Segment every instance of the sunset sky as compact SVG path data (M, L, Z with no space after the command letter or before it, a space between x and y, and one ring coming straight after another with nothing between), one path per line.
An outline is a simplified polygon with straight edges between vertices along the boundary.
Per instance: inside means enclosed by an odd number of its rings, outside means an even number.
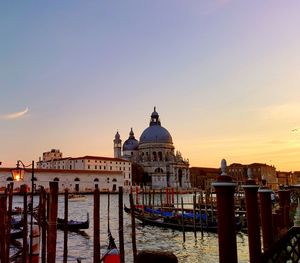
M290 171L300 170L300 0L256 0L247 1L231 0L166 0L80 1L74 0L28 1L0 1L0 8L0 159L3 167L12 167L20 158L25 164L38 159L43 153L53 148L62 150L64 156L78 157L86 155L113 156L113 140L117 129L123 141L127 139L131 126L137 139L148 125L154 105L160 115L162 124L172 135L175 148L190 160L190 166L219 167L222 157L229 163L239 162L245 164L257 162L273 165L279 170Z

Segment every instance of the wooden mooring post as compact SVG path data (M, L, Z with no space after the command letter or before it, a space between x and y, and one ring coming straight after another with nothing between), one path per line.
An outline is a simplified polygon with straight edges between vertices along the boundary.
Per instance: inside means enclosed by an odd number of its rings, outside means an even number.
M95 263L99 263L100 261L100 193L98 188L95 188L94 193L94 206L93 210L94 224L94 242L93 261Z
M7 263L8 263L7 258L7 247L9 247L9 243L7 243L7 229L6 231L7 225L7 191L5 191L5 193L0 195L0 214L1 212L0 221L0 262Z
M236 228L235 217L234 196L236 184L232 182L232 178L226 174L226 160L222 159L221 166L222 174L217 178L216 182L212 183L215 189L217 197L217 209L218 229L219 251L219 263L238 263L237 256Z
M120 263L125 263L125 259L124 242L124 231L123 214L123 187L120 186L119 189L119 240L120 258Z
M133 201L133 197L131 193L129 196L130 205L131 217L132 235L132 244L133 258L133 262L136 263L137 252L136 241L136 237L135 220L135 207Z
M68 194L68 189L66 189L64 195L64 241L63 258L63 262L66 263L67 263L68 253L68 198L69 192Z
M27 233L28 235L28 226L27 209L27 186L25 185L21 185L21 192L23 195L23 243L22 258L22 262L25 263L27 262L28 250Z
M274 241L273 225L272 214L272 207L271 196L272 190L264 186L258 190L260 202L261 225L262 229L263 245L264 251L265 251L271 246Z
M184 244L186 240L185 234L184 221L184 210L183 201L183 197L181 197L181 214L182 212L181 221L182 225L183 239Z
M50 184L49 207L48 229L47 242L47 263L55 263L56 261L56 252L57 232L57 222L58 202L58 182L50 182Z
M41 262L44 263L46 262L46 254L47 236L47 228L46 213L47 195L45 190L43 186L41 189L40 196L40 218L42 233L42 243L41 258Z
M14 184L12 181L8 186L8 203L7 218L7 222L11 222L12 215L12 211L13 193L13 188ZM9 258L10 242L10 238L11 224L7 224L7 228L6 241L8 245L7 248L6 257L7 262L9 262Z
M246 210L247 222L249 254L250 263L259 263L261 255L261 245L260 228L259 209L257 195L258 190L259 186L256 183L254 179L253 181L251 170L249 167L247 173L248 175L248 179L243 187L245 192Z

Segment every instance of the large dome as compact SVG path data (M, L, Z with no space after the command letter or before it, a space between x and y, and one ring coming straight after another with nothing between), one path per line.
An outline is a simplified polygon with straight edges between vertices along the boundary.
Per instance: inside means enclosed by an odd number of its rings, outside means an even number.
M154 111L151 115L151 119L149 127L145 129L140 137L140 144L147 143L168 143L172 144L172 138L168 130L161 126L161 122L160 122L158 113L157 113L155 108L154 107Z

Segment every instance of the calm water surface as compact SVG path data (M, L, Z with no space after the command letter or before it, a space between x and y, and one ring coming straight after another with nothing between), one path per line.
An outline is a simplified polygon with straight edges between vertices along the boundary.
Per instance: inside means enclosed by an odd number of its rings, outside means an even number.
M213 263L218 262L218 243L217 234L209 233L204 233L203 238L200 232L197 233L197 239L195 240L193 232L186 232L186 241L184 244L182 232L166 229L148 226L143 226L136 220L136 241L138 250L160 250L173 252L177 257L179 262L186 262ZM86 220L87 213L89 213L90 221L90 228L80 234L69 232L68 239L68 262L76 262L76 258L81 258L82 263L93 262L93 195L88 195L86 201L77 201L69 202L69 220ZM100 195L100 215L101 219L100 224L100 239L101 253L105 252L107 241L107 206L108 200L107 195ZM110 228L117 245L118 245L118 195L110 195ZM131 217L124 213L124 231L125 253L125 262L133 262L132 252L131 225ZM238 262L244 263L248 262L248 243L247 236L243 234L237 234L238 258ZM57 262L62 262L63 258L63 231L58 230L57 235ZM59 195L58 216L64 218L64 197ZM128 194L124 194L124 203L129 206ZM20 201L17 198L14 202L16 205L21 206ZM35 204L37 204L37 199L34 200Z

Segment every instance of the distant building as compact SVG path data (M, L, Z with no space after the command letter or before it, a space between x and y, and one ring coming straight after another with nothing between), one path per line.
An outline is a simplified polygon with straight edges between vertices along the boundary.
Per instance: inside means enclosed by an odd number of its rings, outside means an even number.
M211 188L211 184L216 180L218 175L220 175L221 172L220 168L197 167L196 167L191 167L190 169L190 173L191 183L192 187L195 187L204 190Z
M182 188L191 188L189 170L189 163L187 159L183 159L180 152L174 152L175 150L171 136L168 130L162 127L160 119L155 107L151 117L149 125L142 133L139 141L135 138L133 130L131 128L128 139L122 144L119 132L117 132L113 141L114 145L114 158L123 158L130 161L139 166L143 169L142 183L148 185L153 188L177 187Z
M247 174L247 169L250 168L254 180L256 180L257 184L261 184L263 179L267 180L266 181L268 186L273 189L277 189L278 188L278 184L276 172L276 168L273 166L265 164L259 163L254 163L246 165L237 163L232 163L234 164L230 164L227 168L227 171L228 175L232 177L233 179L238 185L239 186L245 183L246 180L248 179Z
M66 157L62 158L62 154L57 149L56 152L52 152L53 150L49 152L43 153L43 159L39 161L36 165L38 169L67 170L91 171L112 172L118 172L122 174L125 187L130 187L132 178L132 166L130 161L124 159L108 157L91 156L75 157ZM60 157L54 159L52 153L59 154Z
M62 157L62 152L61 154L60 150L56 149L50 149L52 150L48 152L44 152L43 155L43 161L51 161L57 159L61 159Z
M292 175L293 180L292 183L293 184L300 184L300 171L294 171Z
M290 185L294 184L293 179L293 174L292 172L288 172L278 171L276 172L277 176L277 179L279 187L281 186Z

